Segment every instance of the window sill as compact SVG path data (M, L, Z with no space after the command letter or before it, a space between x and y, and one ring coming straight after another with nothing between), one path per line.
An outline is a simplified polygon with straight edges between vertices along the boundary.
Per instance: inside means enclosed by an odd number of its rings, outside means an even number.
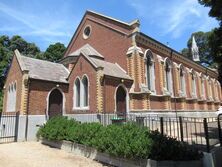
M78 110L89 110L89 106L85 107L77 107L73 108L73 111Z

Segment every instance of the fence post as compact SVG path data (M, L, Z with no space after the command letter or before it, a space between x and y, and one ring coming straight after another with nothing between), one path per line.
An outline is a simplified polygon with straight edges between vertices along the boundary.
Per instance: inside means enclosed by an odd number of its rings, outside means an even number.
M182 117L180 115L179 119L180 131L181 141L183 142L184 141L183 138L183 126Z
M209 139L208 127L207 120L205 117L203 121L204 126L205 138L206 140L207 150L208 154L210 152Z
M18 129L19 123L19 114L20 116L19 112L20 111L16 112L15 125L15 142L19 141L18 140L18 131L19 127Z
M222 116L222 114L219 114L218 117L218 132L220 144L221 147L222 145L222 138L221 127L220 120L220 116Z
M160 131L162 135L164 134L163 125L163 117L160 117Z

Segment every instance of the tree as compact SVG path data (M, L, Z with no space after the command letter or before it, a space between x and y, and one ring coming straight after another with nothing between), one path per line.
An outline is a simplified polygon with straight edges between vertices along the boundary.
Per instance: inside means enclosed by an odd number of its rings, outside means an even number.
M34 57L34 55L38 54L39 52L40 54L40 49L33 43L29 43L27 42L21 37L17 35L15 36L13 36L10 41L10 45L9 48L12 52L13 51L17 49L23 54L27 56Z
M65 48L64 44L62 44L58 42L58 43L53 44L48 47L44 53L45 54L39 54L37 58L50 61L55 62L59 60L63 57L64 51L65 53L66 47Z
M0 36L0 112L2 108L3 96L2 89L4 85L5 79L7 72L8 68L9 70L11 59L12 61L13 52L16 48L17 49L23 54L28 56L32 56L32 57L37 54L40 53L40 49L33 43L29 43L26 41L21 37L17 35L12 37L11 40L8 36L4 35L2 36Z
M209 16L214 17L220 22L220 26L222 22L222 1L220 0L198 0L200 4L205 5L203 6L209 7L211 8L209 12Z
M200 4L201 4L207 7L210 7L209 16L214 17L219 21L219 27L214 29L211 36L210 35L209 42L209 46L211 49L211 55L213 55L214 61L218 63L218 67L219 77L220 82L222 83L222 1L220 0L198 0Z
M192 33L192 34L187 43L187 48L185 48L180 52L184 55L191 59L192 59L192 54L191 50L192 42L192 37L195 36L196 42L199 49L200 60L200 64L205 65L203 66L211 67L215 66L215 64L213 60L213 57L211 52L211 48L209 46L209 40L212 34L212 32L204 32L200 31L198 32Z
M64 52L66 48L65 48L64 44L58 43L51 45L47 48L45 52L41 52L39 48L33 43L30 43L25 40L20 36L16 35L11 38L11 40L7 35L0 36L0 110L1 112L1 108L3 99L2 94L3 96L2 90L7 72L10 66L10 65L12 58L14 49L18 49L23 55L27 56L41 59L51 61L57 61L62 58Z

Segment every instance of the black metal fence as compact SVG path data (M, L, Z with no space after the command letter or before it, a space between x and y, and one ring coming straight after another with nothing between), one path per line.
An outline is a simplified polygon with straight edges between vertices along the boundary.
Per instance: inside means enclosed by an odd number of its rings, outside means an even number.
M18 127L19 115L18 111L16 114L15 112L9 113L11 112L4 113L0 112L0 144L3 143L13 142L17 141L18 131Z
M209 152L214 146L220 144L222 147L222 135L221 131L222 123L222 116L217 118L217 117L200 118L188 117L168 117L166 116L162 117L157 115L145 114L136 114L134 113L130 114L116 113L118 114L110 113L100 113L93 117L90 115L87 122L99 122L105 126L113 123L117 124L121 124L127 122L135 122L141 126L147 127L151 130L156 130L163 134L177 139L178 140L185 142L196 147L201 150Z

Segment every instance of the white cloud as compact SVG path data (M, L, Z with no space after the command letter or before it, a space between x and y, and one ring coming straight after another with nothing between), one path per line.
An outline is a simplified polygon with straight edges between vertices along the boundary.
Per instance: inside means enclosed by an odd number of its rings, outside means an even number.
M69 23L70 21L70 17L65 19L62 15L61 13L58 13L59 18L56 18L53 13L47 15L41 14L41 12L35 15L33 14L35 13L29 13L26 11L19 10L10 6L8 6L0 2L0 8L1 18L3 18L7 20L12 20L13 24L11 24L8 22L2 27L0 27L0 32L10 32L14 34L17 33L18 35L27 36L33 36L43 40L49 43L59 42L58 41L67 43L71 36L72 36L74 29L78 23L79 19L75 19L71 27Z
M182 0L184 1L178 0L165 1L137 0L128 0L128 2L136 11L139 16L144 18L152 24L160 28L162 35L169 34L174 38L180 37L184 32L188 30L197 31L208 31L217 26L218 24L216 20L208 16L209 9L199 4L197 0Z

